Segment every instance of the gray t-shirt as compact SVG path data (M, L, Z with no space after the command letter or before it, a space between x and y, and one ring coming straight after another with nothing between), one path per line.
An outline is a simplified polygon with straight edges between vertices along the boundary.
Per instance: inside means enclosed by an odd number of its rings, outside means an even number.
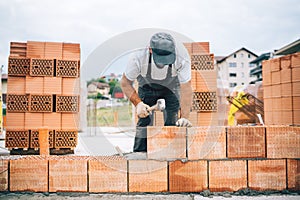
M146 77L148 67L149 57L149 48L144 48L146 49L142 49L134 51L130 57L126 68L125 73L126 78L130 80L130 81L134 81L140 74L142 77ZM186 83L191 80L191 76L190 57L183 53L181 54L176 53L176 60L173 67L172 68L172 77L178 76L178 79L180 83ZM156 66L152 57L152 63L151 61L152 67L151 74L151 78L155 80L163 80L166 78L168 70L168 66L166 66L161 69L157 67Z

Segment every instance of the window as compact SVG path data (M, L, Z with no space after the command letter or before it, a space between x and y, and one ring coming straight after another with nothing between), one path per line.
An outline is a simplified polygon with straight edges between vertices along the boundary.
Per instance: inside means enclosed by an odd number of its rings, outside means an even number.
M229 65L229 67L236 67L237 66L236 62L230 62Z
M229 73L229 77L237 77L237 74L235 73Z
M244 56L244 54L242 53L240 55L242 59Z
M236 54L232 55L235 57L233 58L236 58Z
M248 58L251 58L251 56L252 55L248 54Z
M241 66L242 69L244 67L244 63L242 61Z
M241 85L244 85L244 82L242 82Z
M230 87L234 87L238 84L236 83L230 83L229 85Z
M244 78L245 76L244 72L241 72L241 77Z

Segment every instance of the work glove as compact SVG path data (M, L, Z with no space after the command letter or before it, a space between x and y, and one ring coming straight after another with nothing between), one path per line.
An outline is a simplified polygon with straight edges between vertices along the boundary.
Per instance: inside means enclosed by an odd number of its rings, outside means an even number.
M177 119L176 126L183 127L191 127L192 125L190 121L188 119L184 118L180 118L178 121Z
M148 116L149 114L148 108L149 110L150 108L150 106L146 104L142 103L144 102L139 102L136 107L136 112L139 118L144 118Z

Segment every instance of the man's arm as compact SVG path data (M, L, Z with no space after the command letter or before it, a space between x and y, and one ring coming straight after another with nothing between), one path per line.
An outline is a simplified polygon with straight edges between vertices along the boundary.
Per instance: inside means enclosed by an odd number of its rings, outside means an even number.
M121 81L121 87L123 92L127 97L135 106L139 103L141 102L141 100L138 95L136 91L133 86L133 82L126 78L127 77L123 74Z
M192 104L192 97L193 93L192 92L191 81L189 81L186 83L180 84L180 100L181 112L181 116L179 117L189 119L190 111Z

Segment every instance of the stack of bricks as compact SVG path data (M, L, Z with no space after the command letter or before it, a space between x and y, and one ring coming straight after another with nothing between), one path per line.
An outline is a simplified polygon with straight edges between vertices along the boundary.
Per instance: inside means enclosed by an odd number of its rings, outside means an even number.
M184 192L201 192L208 189L213 192L234 192L247 189L259 191L300 191L300 148L300 127L282 126L244 126L240 127L209 126L188 128L180 127L148 127L148 146L147 159L127 159L117 156L23 156L9 160L0 160L0 166L1 174L0 191L59 192L89 192L93 193L108 192L112 193L127 192L169 192L173 193Z
M193 95L192 112L196 112L191 115L191 121L194 121L193 126L201 126L218 125L217 104L217 71L214 64L214 54L210 54L210 49L209 42L195 42L191 43L186 43L184 44L190 56L191 62L192 77L191 82L193 91Z
M281 125L300 124L300 69L300 53L293 54L271 59L263 62L263 78L264 100L265 124L270 125Z
M38 137L38 130L43 127L49 128L49 140L50 148L60 149L65 148L74 149L77 144L77 136L79 128L79 97L80 93L79 88L80 54L80 45L72 43L44 42L28 41L24 43L16 42L11 42L8 69L7 106L6 147L10 149L20 148L24 150L33 149L37 150L39 148Z

